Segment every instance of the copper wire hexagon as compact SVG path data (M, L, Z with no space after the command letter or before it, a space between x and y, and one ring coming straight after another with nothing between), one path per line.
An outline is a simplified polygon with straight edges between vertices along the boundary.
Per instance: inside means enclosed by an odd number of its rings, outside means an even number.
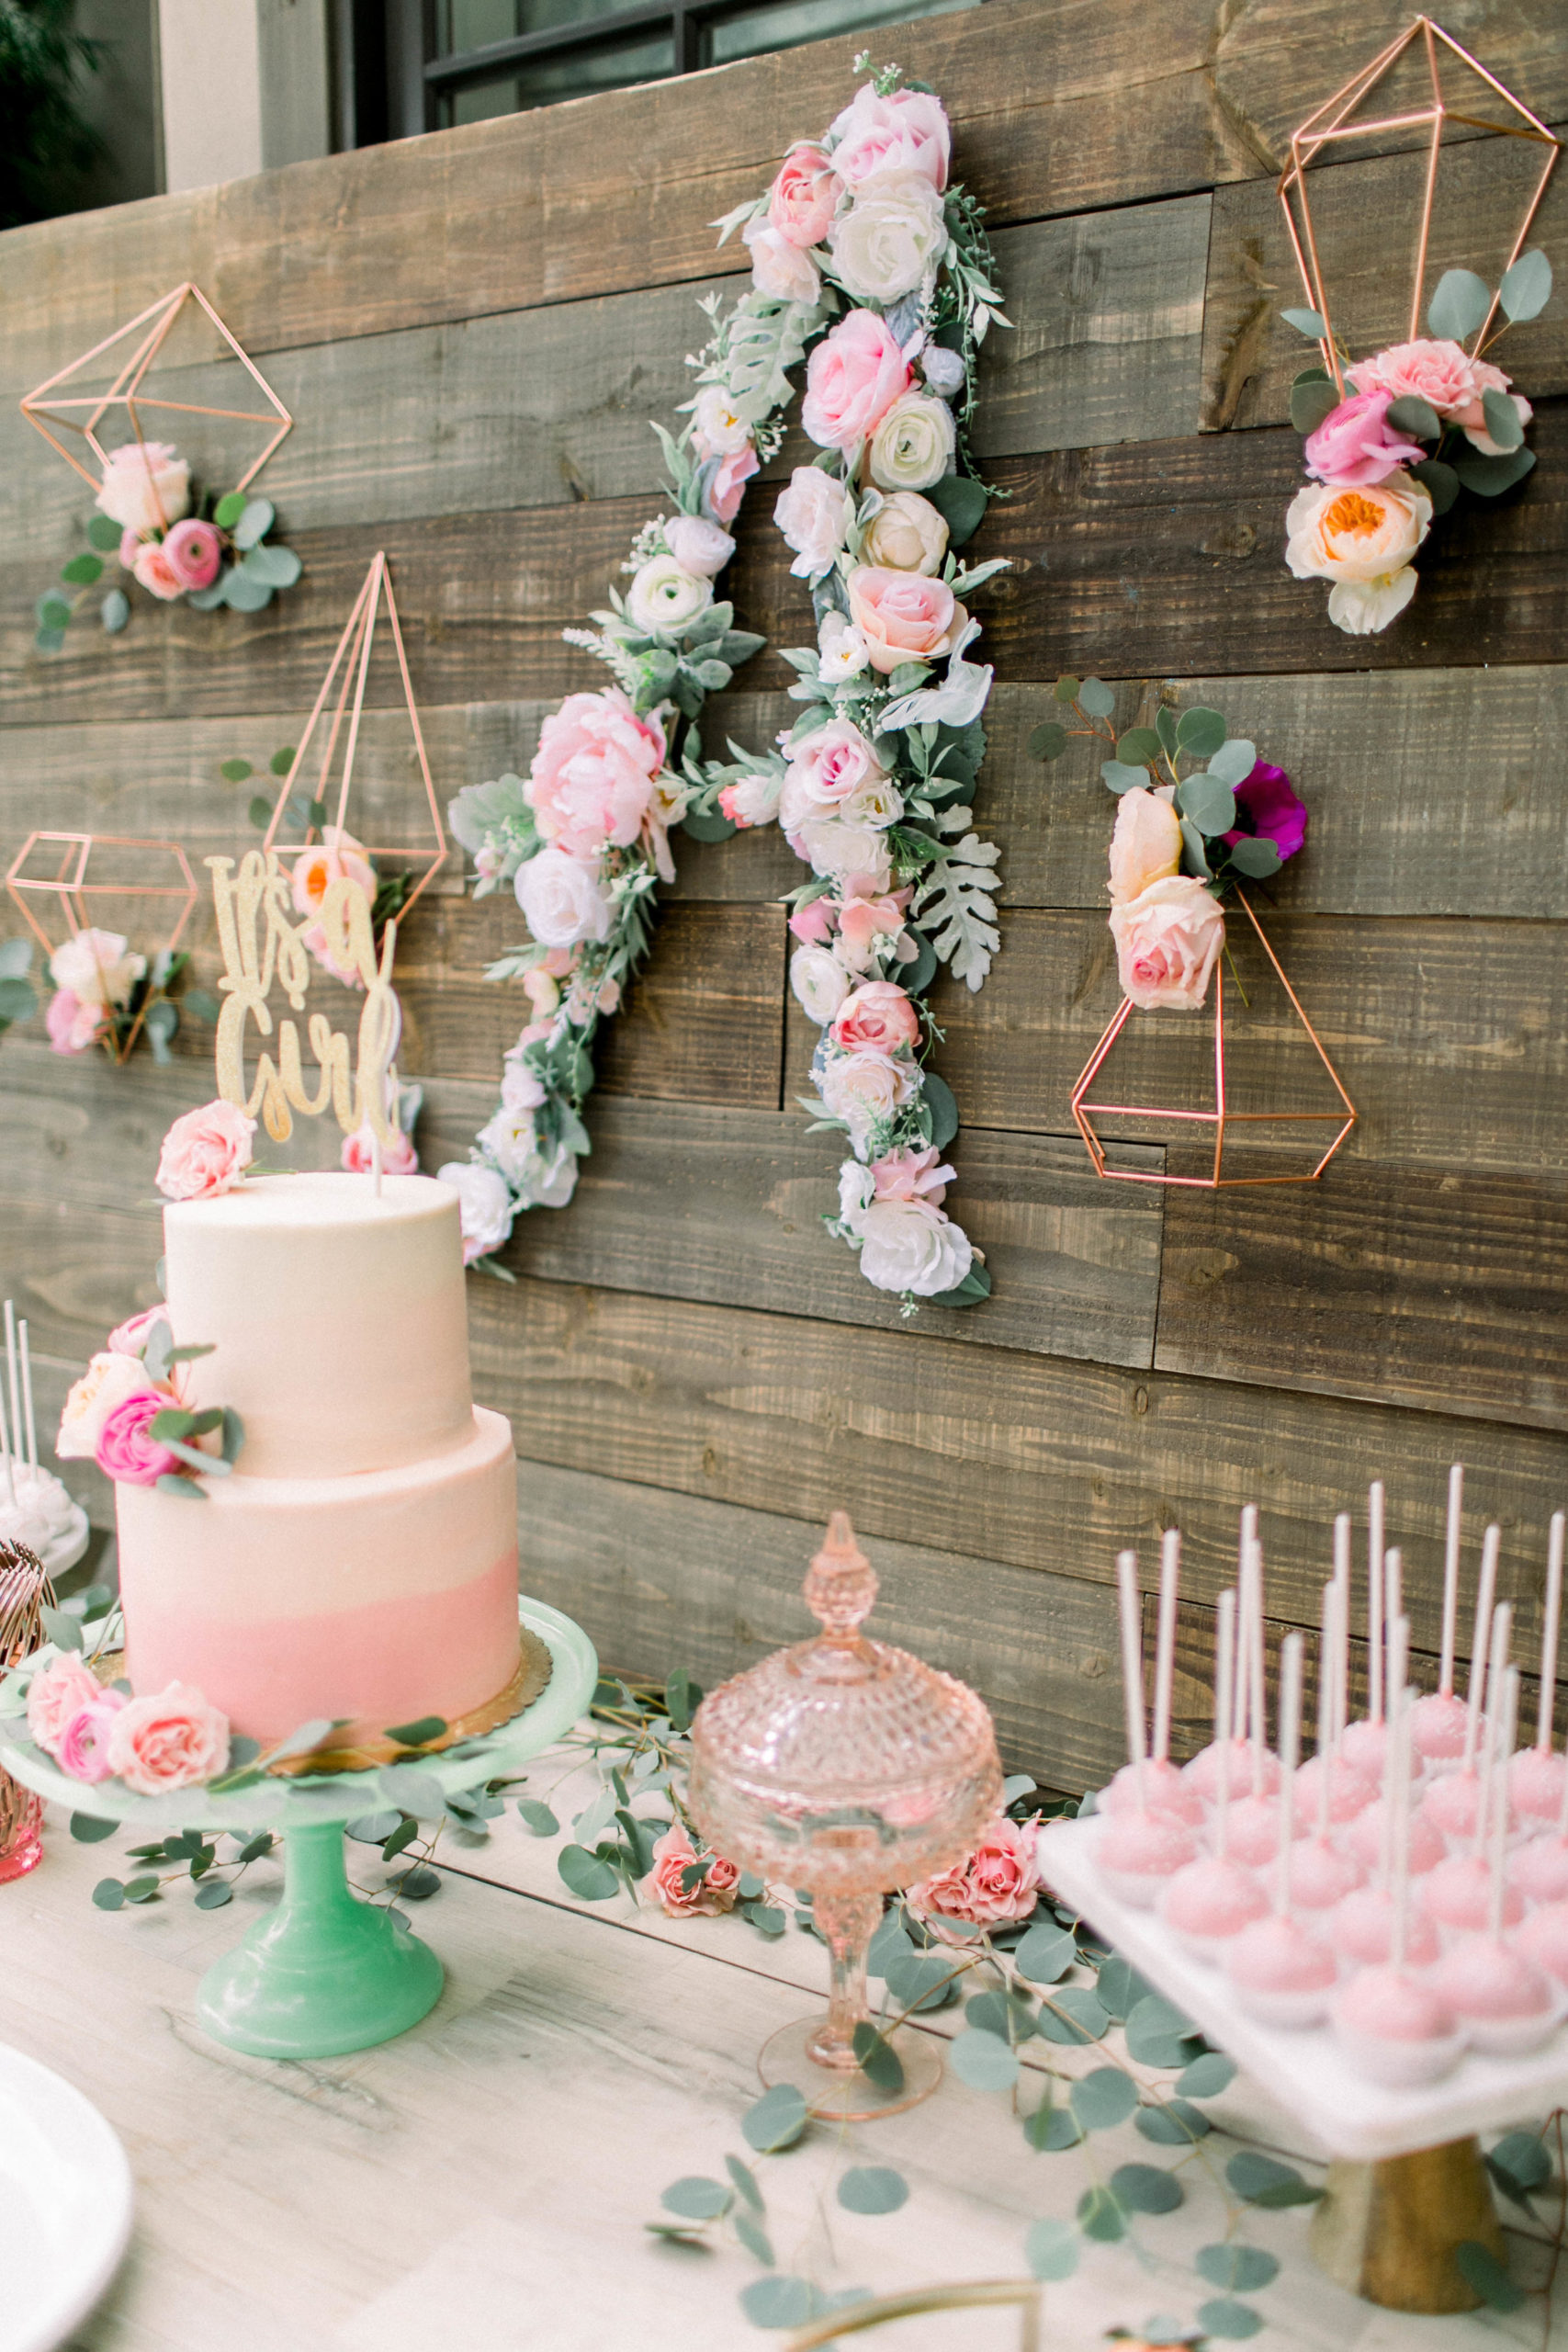
M1306 169L1331 144L1429 124L1430 141L1415 256L1408 336L1417 339L1442 136L1447 123L1542 143L1550 150L1503 266L1503 273L1518 258L1562 149L1562 141L1443 28L1423 14L1308 118L1291 137L1291 163L1278 182L1280 200L1307 302L1320 314L1327 332L1319 347L1341 395L1346 390L1308 195ZM1423 42L1431 94L1428 106L1359 122L1348 119L1416 40ZM1522 119L1512 123L1455 109L1444 98L1440 74L1445 51ZM1498 298L1495 292L1474 346L1481 351L1496 311Z
M1316 1181L1345 1142L1357 1120L1356 1110L1244 893L1237 889L1236 898L1339 1098L1343 1109L1316 1112L1236 1111L1229 1104L1225 1059L1224 967L1216 962L1213 976L1213 1043L1214 1107L1211 1110L1089 1100L1089 1092L1135 1008L1125 997L1097 1045L1071 1094L1072 1114L1098 1174L1104 1179L1197 1189L1227 1189L1251 1185L1299 1183ZM1215 1135L1213 1174L1190 1176L1111 1167L1105 1147L1091 1122L1090 1114L1185 1122L1196 1128L1211 1127ZM1313 1168L1296 1173L1227 1177L1223 1161L1228 1129L1256 1124L1303 1125L1337 1124L1338 1130Z
M48 956L80 932L93 927L89 901L105 899L177 900L179 908L167 935L151 945L140 940L131 944L152 962L158 954L176 948L197 900L197 888L183 846L173 841L38 830L29 835L5 875L6 889ZM145 852L167 860L180 878L164 883L103 877L104 853ZM144 1020L151 992L123 1040L109 1046L114 1059L122 1063L130 1054ZM29 900L51 900L63 919L62 938L52 938ZM25 870L36 851L54 845L60 852L53 874L29 875ZM96 854L98 871L89 879L89 865Z
M200 288L186 280L22 398L21 413L96 492L102 484L50 427L81 434L102 469L108 458L97 433L107 410L124 408L137 443L143 443L141 412L152 409L262 424L275 428L259 454L231 488L243 492L250 484L292 427L293 417ZM195 300L270 404L265 411L249 411L163 399L141 391L142 382L187 301ZM146 329L106 390L65 395L56 391L115 345ZM57 413L63 410L86 410L86 422Z

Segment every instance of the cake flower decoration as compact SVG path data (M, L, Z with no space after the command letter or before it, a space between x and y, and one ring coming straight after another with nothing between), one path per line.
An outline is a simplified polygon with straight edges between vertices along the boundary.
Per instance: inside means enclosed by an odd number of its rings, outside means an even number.
M243 1422L231 1408L218 1406L192 1411L183 1393L181 1365L214 1351L203 1344L175 1345L164 1310L153 1307L130 1318L116 1329L67 1394L55 1446L59 1459L91 1459L116 1483L152 1487L187 1499L207 1499L202 1478L229 1476L244 1442ZM216 1453L198 1442L210 1436L219 1440ZM176 1128L205 1114L193 1112ZM232 1110L221 1103L209 1109Z

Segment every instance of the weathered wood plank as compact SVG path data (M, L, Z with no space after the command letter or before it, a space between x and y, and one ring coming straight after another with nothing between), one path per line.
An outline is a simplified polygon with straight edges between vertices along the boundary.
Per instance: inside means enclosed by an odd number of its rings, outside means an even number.
M862 1532L1108 1582L1118 1549L1131 1543L1154 1558L1163 1525L1181 1523L1189 1597L1211 1600L1234 1572L1235 1529L1243 1503L1258 1503L1275 1610L1305 1623L1314 1609L1334 1512L1355 1505L1374 1474L1389 1484L1391 1540L1403 1544L1415 1640L1426 1649L1438 1645L1447 1467L1456 1458L1470 1464L1469 1510L1503 1525L1503 1590L1516 1604L1521 1641L1533 1636L1548 1521L1568 1481L1561 1439L1494 1422L1163 1374L1135 1374L1020 1353L1000 1372L996 1354L912 1334L819 1327L801 1319L525 1280L516 1291L471 1283L468 1309L478 1396L510 1415L523 1457L629 1480L814 1521L841 1503Z
M1568 1187L1562 1177L1482 1172L1468 1164L1438 1176L1431 1169L1344 1165L1318 1185L1284 1190L1174 1193L1168 1204L1156 1360L1162 1368L1481 1414L1560 1430L1568 1421Z
M605 1668L660 1675L682 1665L706 1687L810 1630L799 1587L821 1530L811 1521L536 1463L520 1464L519 1513L520 1570L524 1589L569 1611L597 1644ZM882 1591L873 1629L982 1690L992 1709L1008 1768L1032 1770L1044 1785L1075 1791L1101 1784L1122 1759L1113 1598L1104 1584L880 1539L872 1547Z
M1202 418L1205 430L1286 423L1291 382L1319 353L1280 317L1280 308L1306 301L1276 191L1256 180L1215 191L1204 320ZM1312 218L1336 332L1352 355L1359 358L1410 336L1411 266L1427 170L1423 153L1320 164L1309 175ZM1446 147L1438 176L1426 284L1427 294L1448 267L1468 266L1495 286L1543 162L1543 150L1534 141L1491 137ZM1560 304L1538 320L1509 330L1494 356L1532 400L1568 390L1568 323ZM1568 214L1568 188L1555 173L1530 231L1529 243L1558 252ZM1391 226L1402 224L1391 254Z

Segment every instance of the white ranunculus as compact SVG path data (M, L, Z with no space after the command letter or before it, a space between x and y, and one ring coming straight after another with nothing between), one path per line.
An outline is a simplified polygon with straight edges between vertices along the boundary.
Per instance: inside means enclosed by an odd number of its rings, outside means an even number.
M664 535L673 557L685 571L697 577L712 579L728 564L735 551L735 541L727 530L703 517L682 514L667 521Z
M825 683L839 684L865 673L868 664L868 652L863 634L837 611L825 613L818 628L819 676Z
M147 967L143 956L130 950L126 936L90 927L73 933L50 957L50 974L57 988L66 989L83 1004L106 1010L125 1005Z
M891 875L890 854L883 831L870 826L844 823L835 815L821 815L806 820L795 830L815 874L836 880L852 874L865 878L867 886L876 894L887 889Z
M130 442L109 453L105 464L104 481L95 503L123 529L141 535L163 529L186 516L189 507L189 467L170 444Z
M672 555L656 556L639 568L626 595L626 614L636 628L647 633L681 634L713 601L712 579L689 572Z
M855 1053L829 1052L818 1072L819 1093L830 1116L844 1120L856 1156L865 1158L873 1128L888 1120L919 1091L922 1080L917 1065L879 1051L870 1050Z
M931 577L940 571L948 546L949 526L935 506L914 491L899 491L884 500L863 534L861 554L863 562L882 568L914 571Z
M841 481L818 467L795 467L789 484L775 502L774 522L789 547L796 552L791 568L792 575L814 581L827 572L844 544L853 509Z
M951 399L962 390L965 377L964 364L960 354L939 345L928 345L920 355L919 363L922 376L931 390L944 399Z
M870 447L869 468L874 481L884 490L920 492L943 479L955 452L955 426L947 403L926 393L908 392L893 403L876 428Z
M917 288L940 263L948 243L942 197L923 172L902 171L880 174L863 182L829 232L829 242L837 272L847 291L857 300L888 304Z
M861 1237L860 1271L874 1286L891 1293L930 1297L960 1285L971 1270L974 1251L962 1228L927 1200L889 1198L873 1202L858 1217Z
M502 1246L511 1233L514 1212L512 1191L498 1169L477 1161L446 1163L437 1171L437 1180L453 1187L458 1194L465 1264Z
M873 1202L875 1193L875 1180L870 1167L852 1158L841 1163L839 1181L839 1213L840 1221L853 1232L859 1233L861 1216Z
M885 775L869 778L840 804L839 813L843 824L850 827L866 827L880 831L899 820L904 810L903 797L892 778Z
M516 898L534 941L547 948L568 948L584 941L602 942L609 935L613 910L601 889L595 868L558 849L547 846L519 869L514 885Z
M1386 628L1410 602L1417 586L1417 573L1407 564L1393 573L1367 582L1338 582L1331 588L1327 607L1330 622L1347 633L1361 635L1375 633Z
M825 1027L835 1018L852 985L849 975L834 955L825 946L806 944L796 948L791 959L790 977L792 990L808 1017L820 1027Z
M791 301L807 308L816 304L820 291L820 271L811 253L784 237L765 216L753 220L743 232L743 241L751 254L753 284L757 291L773 300Z
M697 395L693 408L694 434L704 445L704 455L713 457L738 456L750 444L751 427L739 413L726 386L712 383L704 386Z

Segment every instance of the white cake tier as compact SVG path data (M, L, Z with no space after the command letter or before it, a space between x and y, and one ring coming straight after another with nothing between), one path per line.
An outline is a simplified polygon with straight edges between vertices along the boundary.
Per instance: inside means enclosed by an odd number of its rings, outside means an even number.
M245 1421L245 1480L333 1477L431 1460L466 1445L473 1434L457 1195L450 1187L423 1176L385 1176L378 1198L367 1176L325 1172L263 1176L214 1199L172 1204L164 1212L169 1320L178 1344L210 1344L216 1351L186 1366L186 1386L194 1406L231 1405Z
M453 1720L504 1689L518 1657L515 1465L509 1422L482 1408L470 1414L466 1442L436 1459L344 1478L259 1478L242 1474L206 1482L207 1503L123 1482L117 1487L120 1581L127 1627L127 1670L138 1694L159 1691L174 1679L194 1685L228 1715L233 1731L274 1742L309 1720L347 1718L346 1742L434 1713Z

